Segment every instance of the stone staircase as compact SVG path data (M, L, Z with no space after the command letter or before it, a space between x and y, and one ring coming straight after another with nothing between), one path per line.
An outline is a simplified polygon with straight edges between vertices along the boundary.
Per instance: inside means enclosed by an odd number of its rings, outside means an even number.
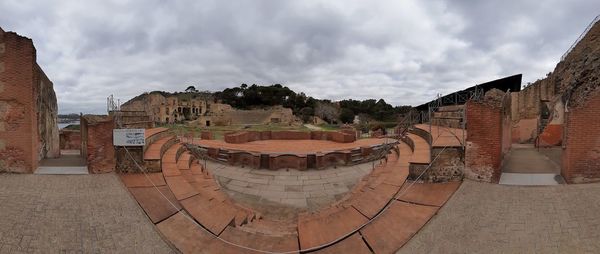
M432 125L441 126L452 128L461 128L463 120L463 112L466 105L452 105L450 106L444 106L440 107L433 113L431 121Z
M150 115L145 111L143 111L117 110L119 111L110 111L109 114L115 117L118 126L125 128L135 128L150 129L154 127L154 122L151 115Z
M379 164L339 201L316 212L299 214L297 221L275 221L265 218L250 209L235 203L226 195L208 170L204 169L186 147L166 130L161 130L148 136L148 140L153 139L145 150L144 159L159 163L162 173L136 174L121 175L123 182L161 233L182 253L259 253L252 249L275 252L292 252L309 250L326 253L388 253L396 251L403 245L425 224L450 197L461 183L414 183L406 181L411 163L426 163L430 156L430 150L426 139L412 133L395 147ZM354 150L355 158L361 157Z

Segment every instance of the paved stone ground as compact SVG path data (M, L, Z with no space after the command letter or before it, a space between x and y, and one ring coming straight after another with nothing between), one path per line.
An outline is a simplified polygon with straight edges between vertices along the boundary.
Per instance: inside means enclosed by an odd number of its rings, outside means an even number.
M144 213L114 174L66 176L0 174L0 253L173 253L172 249L164 242Z
M600 203L597 199L600 195L600 184L562 185L536 187L508 186L465 181L460 188L432 220L407 243L398 253L598 253L600 249L600 214Z
M511 150L505 159L502 168L502 172L509 173L551 173L560 174L560 165L550 158L531 145L516 144L512 146ZM547 149L543 149L548 155L561 151L554 149L553 150Z
M230 166L212 162L207 162L208 169L215 175L219 183L232 198L237 201L255 208L264 213L270 213L287 219L299 210L306 210L313 211L339 200L364 176L371 172L373 163L366 163L353 166L331 168L320 170L311 170L301 171L293 169L282 169L274 171L262 169L253 169Z

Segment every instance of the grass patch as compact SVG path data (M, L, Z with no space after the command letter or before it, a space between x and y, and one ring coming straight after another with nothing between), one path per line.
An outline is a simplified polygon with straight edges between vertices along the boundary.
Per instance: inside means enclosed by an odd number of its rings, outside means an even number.
M220 126L200 127L196 126L192 126L184 124L164 124L156 127L164 127L168 128L172 130L178 135L183 135L189 133L193 133L194 137L199 137L202 131L208 131L213 133L214 139L223 140L224 134L228 132L243 131L281 131L285 130L298 131L309 131L311 130L303 126L295 126L273 125L242 125Z

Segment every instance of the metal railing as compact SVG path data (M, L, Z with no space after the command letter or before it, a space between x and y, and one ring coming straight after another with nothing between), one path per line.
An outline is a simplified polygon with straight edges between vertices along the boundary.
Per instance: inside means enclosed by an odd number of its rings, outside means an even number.
M576 46L581 40L589 31L600 19L600 15L599 15L594 18L594 19L586 28L569 48L561 57L560 61L564 61L566 57Z

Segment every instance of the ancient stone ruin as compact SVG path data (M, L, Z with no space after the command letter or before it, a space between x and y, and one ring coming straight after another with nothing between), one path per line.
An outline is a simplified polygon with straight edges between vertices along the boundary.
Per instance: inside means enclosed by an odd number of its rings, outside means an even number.
M299 121L293 114L291 109L280 106L276 106L268 108L246 110L234 109L230 105L216 102L212 95L194 92L172 93L160 92L156 91L141 95L126 102L120 108L122 112L143 112L147 119L146 121L159 124L174 123L186 123L196 126L218 126L241 125L272 124L290 125Z
M460 187L464 179L495 184L501 181L508 158L518 152L515 147L526 145L532 149L547 147L558 148L561 160L559 177L570 184L600 181L600 54L600 24L595 24L546 77L522 89L519 74L481 84L437 98L416 108L401 119L393 133L378 132L372 137L359 139L355 129L347 128L336 131L242 131L226 133L222 141L213 139L214 135L205 130L199 136L177 132L165 127L151 128L155 123L185 123L200 126L244 124L294 124L296 118L289 109L278 107L269 109L239 110L194 93L171 94L155 92L133 99L108 115L82 115L80 133L63 136L64 143L59 145L56 98L50 81L36 63L35 50L31 40L0 29L0 172L33 173L41 160L60 156L60 148L79 148L90 173L117 173L122 183L166 241L183 253L295 252L352 253L391 253L400 249L433 218ZM114 146L113 129L144 128L144 132L137 133L144 144L136 147ZM518 188L516 194L527 193L527 188Z

